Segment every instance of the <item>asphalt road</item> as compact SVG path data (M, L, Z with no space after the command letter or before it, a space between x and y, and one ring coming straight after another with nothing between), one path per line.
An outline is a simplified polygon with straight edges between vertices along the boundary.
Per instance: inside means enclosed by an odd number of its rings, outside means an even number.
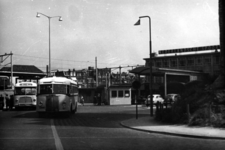
M144 132L128 129L121 126L120 122L127 119L135 118L135 107L129 106L80 106L77 113L73 116L59 115L48 115L40 118L34 110L10 111L4 111L0 112L0 149L3 150L59 150L130 150L163 150L167 149L176 150L224 150L225 146L225 141L223 140L200 139L194 138L188 138L176 136L163 135ZM139 117L149 115L149 110L144 107L139 107Z

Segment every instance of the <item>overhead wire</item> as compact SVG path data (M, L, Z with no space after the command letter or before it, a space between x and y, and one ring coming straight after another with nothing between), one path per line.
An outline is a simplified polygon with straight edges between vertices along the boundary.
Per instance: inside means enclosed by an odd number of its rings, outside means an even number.
M70 66L75 64L72 63L93 63L94 65L95 61L87 61L75 60L67 59L67 60L56 58L51 58L53 62L54 61L61 61L61 63L55 62L54 64L61 65L63 66L59 67L56 68L60 69L71 69L71 67L62 67L65 65L63 64L62 63L66 62L68 66L68 62ZM31 59L33 60L34 58L39 59L46 59L47 62L49 58L37 56L26 55L16 54L14 53L13 55L20 57L23 57L23 61L24 59L27 60L31 60ZM132 66L139 66L137 65L132 65L128 64L130 65L124 64L117 64L113 63L114 66L124 66L121 68ZM106 67L100 67L103 68L118 68L116 67L111 67L107 65L110 63L99 62L96 64L100 65L98 64L106 64ZM42 67L44 66L38 66L36 67L43 68L44 68L45 70L46 66ZM24 57L28 57L29 58L24 58ZM82 66L84 65L80 65L78 66ZM111 63L110 65L112 65Z

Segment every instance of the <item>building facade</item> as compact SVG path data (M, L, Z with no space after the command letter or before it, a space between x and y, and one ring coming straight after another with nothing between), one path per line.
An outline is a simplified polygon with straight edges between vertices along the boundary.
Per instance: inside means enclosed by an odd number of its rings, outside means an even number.
M198 71L204 73L206 73L213 77L214 76L218 76L220 73L220 54L219 50L220 48L219 44L214 46L197 47L191 48L176 49L170 50L163 50L159 51L159 55L155 57L152 58L152 66L154 67L163 68L167 68L185 70ZM149 63L150 59L148 58L143 59L146 61L144 65L149 66ZM184 54L188 52L191 54ZM167 54L173 54L171 55L167 56L169 55Z

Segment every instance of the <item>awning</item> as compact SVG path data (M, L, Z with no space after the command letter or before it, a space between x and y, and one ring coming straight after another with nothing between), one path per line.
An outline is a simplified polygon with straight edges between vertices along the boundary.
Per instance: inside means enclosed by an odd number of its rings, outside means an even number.
M150 67L143 66L139 67L138 67L128 72L140 75L149 75L150 73ZM152 67L152 73L157 74L161 74L163 73L158 70L160 69L156 67Z
M155 75L164 75L165 73L168 74L174 74L181 75L179 74L188 75L204 75L206 74L198 71L186 70L177 69L165 68L152 67L152 74ZM142 66L140 67L138 67L128 72L133 73L139 75L150 75L150 67Z

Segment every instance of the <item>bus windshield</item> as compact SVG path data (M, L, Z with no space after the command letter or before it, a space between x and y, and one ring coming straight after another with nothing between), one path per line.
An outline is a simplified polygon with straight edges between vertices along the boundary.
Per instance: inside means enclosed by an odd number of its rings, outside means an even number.
M15 95L36 95L37 94L37 90L36 87L15 87Z
M39 95L40 94L66 94L67 92L67 86L62 84L47 84L43 85L40 85Z

